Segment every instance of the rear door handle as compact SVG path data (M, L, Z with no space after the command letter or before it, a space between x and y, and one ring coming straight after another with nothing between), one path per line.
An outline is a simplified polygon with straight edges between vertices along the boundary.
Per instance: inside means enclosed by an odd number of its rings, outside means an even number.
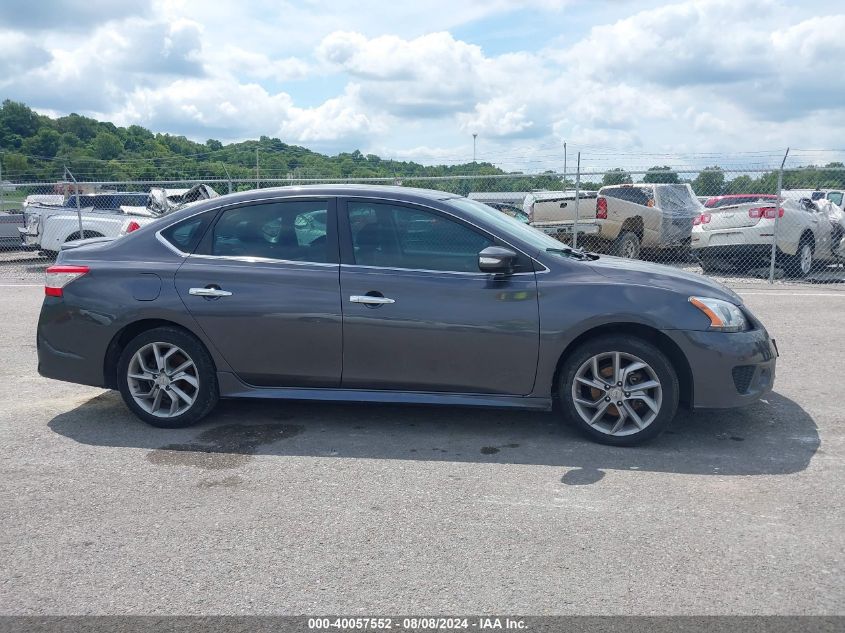
M351 295L349 301L355 303L360 303L373 305L394 304L395 300L387 297L362 295Z
M233 292L226 291L218 288L208 287L203 288L189 288L189 295L208 297L224 297L231 296Z

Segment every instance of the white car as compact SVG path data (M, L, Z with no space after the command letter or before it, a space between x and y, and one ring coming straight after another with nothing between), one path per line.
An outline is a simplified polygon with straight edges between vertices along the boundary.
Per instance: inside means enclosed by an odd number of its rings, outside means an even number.
M783 198L779 209L770 201L743 203L707 209L693 221L691 245L705 272L711 272L728 266L744 270L768 265L777 220L777 263L788 276L803 277L811 272L815 263L836 261L841 258L843 233L845 228L842 212L831 202L822 200L817 203L807 198L798 199Z

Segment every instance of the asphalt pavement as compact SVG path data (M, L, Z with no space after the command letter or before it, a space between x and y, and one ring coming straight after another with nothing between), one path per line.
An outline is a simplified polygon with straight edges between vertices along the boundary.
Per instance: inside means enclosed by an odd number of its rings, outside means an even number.
M0 285L0 614L438 614L461 613L588 614L840 614L845 612L843 473L845 411L840 400L845 369L845 293L821 286L759 287L743 291L744 298L777 339L781 354L774 394L743 410L682 413L670 431L646 446L623 450L590 443L559 422L555 414L471 409L341 404L226 401L199 427L176 431L153 429L133 418L114 392L46 380L37 375L34 334L42 294L39 287Z

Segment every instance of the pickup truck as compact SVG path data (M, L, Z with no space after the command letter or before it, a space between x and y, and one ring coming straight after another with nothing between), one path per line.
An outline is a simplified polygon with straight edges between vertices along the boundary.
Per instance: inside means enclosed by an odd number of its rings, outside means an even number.
M598 192L583 192L578 201L578 242L591 250L606 252L625 258L638 258L643 249L658 250L688 248L690 244L693 222L702 212L701 204L689 184L626 184L602 187ZM555 198L549 191L526 199L526 209L531 225L568 243L575 229L575 198L573 192L562 192Z
M105 236L98 221L108 217L112 224L115 217L124 218L120 205L147 205L150 194L134 192L106 192L93 194L83 194L79 196L79 208L82 218L82 232L77 211L77 195L68 196L61 204L50 204L38 202L24 206L25 225L19 229L22 248L29 250L39 250L49 256L55 256L61 244L68 241Z
M207 185L201 184L187 189L154 189L147 193L122 193L94 194L91 200L85 200L86 196L82 196L80 203L90 203L81 213L82 229L80 233L80 219L75 209L75 196L57 212L53 208L35 223L35 235L26 226L25 242L28 237L31 243L36 242L42 253L48 256L55 256L64 245L81 239L102 238L115 238L137 229L165 214L188 203L217 196L217 192Z

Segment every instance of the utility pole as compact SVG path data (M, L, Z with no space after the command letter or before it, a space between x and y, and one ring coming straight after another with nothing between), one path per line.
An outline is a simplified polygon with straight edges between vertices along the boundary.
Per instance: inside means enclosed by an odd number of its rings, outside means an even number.
M259 171L259 149L260 148L256 147L255 154L256 184L256 188L260 188Z
M575 213L573 229L573 235L572 242L573 248L577 248L578 242L579 207L580 187L580 150L577 154L577 169L576 174L575 197Z
M788 156L790 149L788 147L784 156L778 173L777 186L777 196L775 202L774 220L775 219L772 236L772 243L770 255L769 284L773 284L774 278L774 272L777 255L777 243L780 214L783 177L784 166ZM796 253L799 257L801 253Z
M564 176L563 181L563 187L565 191L567 186L566 180L567 178L567 145L566 141L563 142L564 156L564 165L563 172Z
M476 163L476 145L477 133L472 133L473 139L473 163Z
M2 154L0 154L0 212L5 211L4 202L4 194L5 186L3 182L2 175Z

